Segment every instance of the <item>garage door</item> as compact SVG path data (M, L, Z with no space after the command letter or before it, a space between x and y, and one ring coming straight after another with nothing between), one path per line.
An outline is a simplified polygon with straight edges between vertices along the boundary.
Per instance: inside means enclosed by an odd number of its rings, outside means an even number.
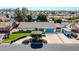
M54 33L54 29L48 28L46 30L45 28L45 33Z

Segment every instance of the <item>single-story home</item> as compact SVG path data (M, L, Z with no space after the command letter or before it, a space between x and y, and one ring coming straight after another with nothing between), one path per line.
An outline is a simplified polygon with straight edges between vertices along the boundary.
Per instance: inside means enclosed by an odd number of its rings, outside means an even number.
M5 22L0 22L0 34L3 34L3 38L2 36L3 40L4 38L8 38L9 37L9 33L12 28L11 24L8 22L9 23Z
M9 32L10 31L12 27L10 23L11 22L0 22L0 33L5 32Z
M72 31L77 32L79 32L79 24L74 22L72 23L71 23L69 27Z
M59 23L47 22L20 22L19 26L18 27L19 30L24 31L30 31L37 30L41 31L45 33L49 33L62 32L62 28L64 28L64 25L63 25Z
M30 30L31 31L36 30L36 29L45 33L53 33L57 31L55 30L56 28L54 23L50 22L20 22L20 23L18 27L19 30L25 31L29 31Z

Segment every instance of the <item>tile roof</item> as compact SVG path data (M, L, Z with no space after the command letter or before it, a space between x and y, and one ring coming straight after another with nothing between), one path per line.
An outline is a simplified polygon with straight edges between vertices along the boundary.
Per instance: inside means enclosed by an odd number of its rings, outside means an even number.
M51 22L21 22L18 28L25 28L23 29L28 28L55 28L55 24Z
M10 23L8 22L0 22L0 28L4 28L10 25Z

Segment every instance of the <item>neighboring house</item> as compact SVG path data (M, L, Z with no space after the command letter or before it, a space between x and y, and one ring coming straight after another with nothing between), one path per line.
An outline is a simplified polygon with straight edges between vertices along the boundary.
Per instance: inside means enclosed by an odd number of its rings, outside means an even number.
M12 27L10 23L8 22L0 22L0 33L5 32L9 32L10 31Z
M12 24L9 22L0 22L0 34L3 34L3 38L2 39L8 38L9 36L9 34L12 28Z
M54 23L50 22L21 22L19 25L18 29L24 31L32 31L36 29L41 31L45 33L53 33L57 31L55 30L56 28Z
M8 22L14 27L18 26L17 25L16 21L12 18L0 17L0 22Z
M11 19L4 16L0 16L0 22L9 22Z
M74 22L72 23L71 23L69 27L70 27L71 30L75 32L79 32L79 24Z

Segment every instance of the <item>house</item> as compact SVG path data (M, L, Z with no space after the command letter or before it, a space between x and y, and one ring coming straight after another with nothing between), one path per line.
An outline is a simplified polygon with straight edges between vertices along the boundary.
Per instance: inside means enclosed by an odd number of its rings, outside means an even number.
M79 32L79 24L74 22L72 23L71 23L69 27L72 31L77 32Z
M5 17L7 16L0 16L0 22L8 22L12 19Z
M19 30L24 31L31 31L36 30L36 29L45 33L49 33L62 32L62 28L64 28L66 26L59 23L47 22L20 22L19 26L18 27Z
M0 33L7 32L9 32L10 31L12 27L10 23L8 22L0 22Z
M12 26L10 22L0 22L0 34L3 34L3 39L10 37L9 36L9 34L12 28Z
M31 31L36 30L36 29L45 33L53 33L57 31L55 30L56 28L54 23L50 22L20 22L19 26L18 27L19 30L22 31Z
M2 17L0 17L0 22L5 22L9 23L14 27L18 26L17 25L16 21L12 18Z

